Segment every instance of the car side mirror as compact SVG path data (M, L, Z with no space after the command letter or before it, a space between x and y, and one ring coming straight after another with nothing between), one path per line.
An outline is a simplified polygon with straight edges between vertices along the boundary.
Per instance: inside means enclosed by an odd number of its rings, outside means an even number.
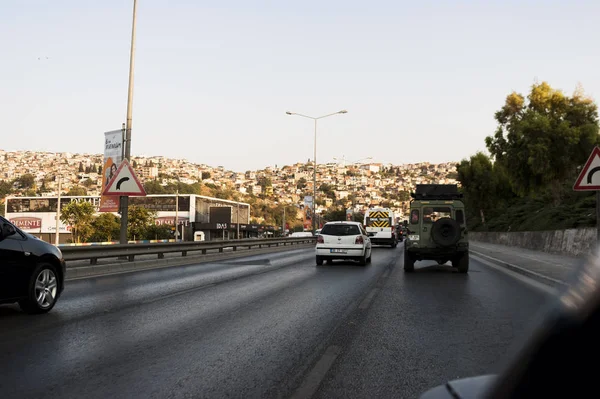
M0 239L4 239L16 233L16 231L15 227L10 224L6 223L4 223L0 231Z

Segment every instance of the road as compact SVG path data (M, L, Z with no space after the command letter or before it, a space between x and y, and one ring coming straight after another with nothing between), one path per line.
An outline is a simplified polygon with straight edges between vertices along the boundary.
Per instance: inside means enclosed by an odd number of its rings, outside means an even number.
M366 267L344 262L316 268L312 250L303 249L191 266L168 268L70 281L54 311L44 316L25 316L13 306L0 306L0 397L5 398L132 398L293 397L416 397L426 389L450 379L494 371L512 343L519 337L548 294L472 259L469 275L454 273L451 268L432 267L426 262L417 263L417 272L406 276L402 270L402 247L396 249L374 248L372 264Z

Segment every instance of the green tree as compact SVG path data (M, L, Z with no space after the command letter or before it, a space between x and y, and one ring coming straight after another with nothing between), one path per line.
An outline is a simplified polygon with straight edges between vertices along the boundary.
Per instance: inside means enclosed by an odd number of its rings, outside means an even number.
M62 206L60 218L64 223L70 225L73 237L73 241L77 243L84 242L92 235L92 223L95 210L92 204L86 201L72 201Z
M499 164L494 165L488 156L481 152L479 152L467 159L465 159L458 165L457 170L458 180L460 181L465 198L468 213L472 216L477 215L480 219L481 224L485 224L485 217L488 212L499 208L501 200L506 199L511 196L511 192L509 183Z
M155 213L145 208L134 205L128 206L128 240L136 240L145 239L148 230L154 223Z
M210 179L211 177L211 173L207 171L205 171L201 173L201 179L203 180Z
M84 172L84 168L82 162L79 163L78 171L79 173L83 173Z
M566 96L560 91L552 88L547 82L533 84L527 99L522 95L514 92L507 96L504 106L495 115L498 127L494 135L486 138L486 145L495 161L504 167L509 178L514 191L521 196L540 194L549 190L553 195L555 205L559 203L562 194L561 185L566 178L572 176L578 166L584 163L592 148L599 143L598 132L598 114L596 104L578 88L571 98Z
M85 188L75 185L77 186L72 186L66 194L68 196L83 196L87 195L87 191Z
M303 190L306 188L307 184L307 180L303 177L297 181L296 188L302 190Z
M13 193L13 186L10 182L4 181L0 181L0 198L3 198Z
M149 180L143 183L144 187L144 188L148 195L149 194L164 194L165 192L165 188L156 180Z
M35 177L31 174L27 173L15 179L14 181L20 189L30 189L34 187L35 183Z
M93 181L92 180L88 178L82 181L83 186L89 189L90 188L92 187L97 183Z
M120 218L112 213L101 213L100 215L94 218L91 224L92 232L90 237L90 241L95 242L102 242L109 241L118 240L120 232Z

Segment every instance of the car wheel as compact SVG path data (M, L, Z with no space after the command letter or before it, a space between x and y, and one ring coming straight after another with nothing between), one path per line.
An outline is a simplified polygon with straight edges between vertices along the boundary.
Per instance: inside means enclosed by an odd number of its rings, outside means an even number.
M319 266L323 265L323 258L320 256L316 256L316 264Z
M371 263L372 257L372 251L373 250L369 249L369 255L367 259L366 258L367 263Z
M367 263L367 255L365 250L365 254L359 259L359 263L361 266L365 266Z
M405 250L404 253L404 271L408 273L413 272L414 270L414 261L408 252L408 251Z
M48 263L40 263L34 270L32 274L28 285L27 298L23 300L19 301L19 305L24 312L34 314L46 313L52 309L56 303L59 292L59 286L58 275L54 266Z
M459 273L468 273L469 267L469 258L468 253L465 253L465 254L457 256L454 261L453 259L452 265L458 269Z

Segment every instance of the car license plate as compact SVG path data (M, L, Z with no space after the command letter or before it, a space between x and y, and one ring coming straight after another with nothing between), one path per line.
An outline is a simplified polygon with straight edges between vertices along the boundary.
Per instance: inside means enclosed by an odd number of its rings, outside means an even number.
M342 249L332 249L331 248L330 253L343 253L343 254L347 253L347 251Z

